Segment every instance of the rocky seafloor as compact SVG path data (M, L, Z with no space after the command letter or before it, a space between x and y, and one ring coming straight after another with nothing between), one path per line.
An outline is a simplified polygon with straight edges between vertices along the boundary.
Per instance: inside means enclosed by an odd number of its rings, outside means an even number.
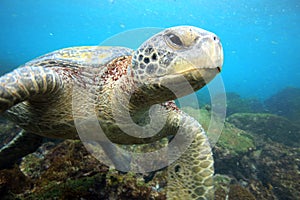
M254 99L244 99L233 93L227 95L228 115L221 135L213 150L215 162L215 181L216 185L215 200L225 199L236 200L260 199L289 200L300 199L300 131L298 114L300 113L299 101L297 101L299 89L295 88L287 88L262 103ZM66 141L47 140L36 152L25 157L19 165L15 165L13 169L0 170L0 199L76 199L80 200L89 199L166 199L165 187L167 183L167 175L166 170L156 172L153 178L148 174L121 173L102 164L91 155L79 141L65 140ZM210 110L208 105L201 109L186 107L182 109L196 118L207 131L210 119ZM18 130L12 123L2 120L0 126L0 139L2 144L8 142ZM286 99L290 99L287 104Z

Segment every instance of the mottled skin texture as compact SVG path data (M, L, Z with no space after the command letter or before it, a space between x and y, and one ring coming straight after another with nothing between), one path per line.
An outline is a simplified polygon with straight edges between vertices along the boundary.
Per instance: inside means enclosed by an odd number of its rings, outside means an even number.
M207 84L221 69L223 61L223 54L221 45L218 38L214 34L195 27L181 26L167 29L150 38L135 51L121 47L76 47L59 50L45 55L29 62L12 72L0 77L0 112L24 129L19 137L1 149L0 154L0 167L5 168L15 162L21 157L33 151L41 142L41 136L57 138L72 139L78 139L77 131L74 126L74 118L78 119L86 117L91 106L108 138L113 142L119 144L144 144L154 142L166 137L173 137L180 128L184 134L178 138L182 141L193 139L192 143L179 159L168 167L169 177L167 195L169 199L213 199L213 160L211 150L206 136L200 124L191 117L179 110L171 100L191 93L190 87L195 91ZM149 124L149 110L151 106L157 104L160 108L157 120L167 118L165 126L155 136L147 137L147 132L139 137L133 137L123 132L116 123L114 113L123 117L123 110L129 109L130 114L134 122L140 125ZM76 107L72 107L74 101L79 102L86 102ZM178 154L181 150L179 149L169 153ZM126 126L125 116L121 123ZM81 89L74 92L75 86ZM32 148L25 148L28 144ZM174 88L172 92L168 87ZM188 83L188 87L183 83Z

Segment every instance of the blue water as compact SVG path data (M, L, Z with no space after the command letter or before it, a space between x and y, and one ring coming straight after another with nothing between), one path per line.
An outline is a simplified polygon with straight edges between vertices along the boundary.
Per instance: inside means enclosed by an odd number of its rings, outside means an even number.
M0 74L7 72L28 61L42 54L64 47L83 45L97 45L107 38L120 32L135 28L150 27L168 27L178 25L194 25L215 32L221 39L224 48L225 60L222 76L227 91L236 92L245 97L257 97L262 99L266 98L287 86L300 87L300 74L299 70L300 60L299 48L300 44L299 30L300 18L300 0L243 0L235 1L189 0L156 0L146 1L130 0L126 1L116 0L54 0L50 1L42 0L1 0L0 5Z

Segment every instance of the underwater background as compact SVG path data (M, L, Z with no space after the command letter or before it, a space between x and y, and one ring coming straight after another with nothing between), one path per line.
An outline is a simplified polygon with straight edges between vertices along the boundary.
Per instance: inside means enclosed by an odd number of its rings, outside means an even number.
M1 29L0 36L0 73L7 72L36 57L51 51L65 47L85 45L97 45L109 37L124 31L137 28L152 27L164 28L179 25L191 25L206 29L215 33L220 37L224 48L225 60L222 76L225 83L226 91L236 92L243 96L265 98L288 86L300 87L300 76L299 65L300 55L298 51L300 44L299 30L300 14L300 2L296 0L285 0L221 1L199 0L186 1L182 0L157 0L145 1L132 0L128 1L112 0L62 0L58 1L30 0L23 1L17 0L1 0L0 5L0 25ZM135 38L128 38L128 40L135 40Z
M190 25L202 28L215 33L220 37L224 50L224 63L221 75L227 95L227 117L223 132L218 143L214 148L217 188L216 199L241 199L300 199L300 50L300 0L241 0L237 1L213 0L158 0L144 1L132 0L128 1L116 0L0 0L0 75L10 71L28 61L46 53L65 47L100 44L108 38L122 32L138 28L152 27L163 28L180 25ZM12 193L19 194L26 199L107 199L116 194L115 199L165 199L156 184L163 188L164 182L164 174L159 174L147 185L136 181L141 179L135 175L121 175L106 168L97 166L96 161L76 142L66 141L58 144L55 142L42 147L37 155L29 157L21 166L22 173L16 169L12 171L0 171L0 197L6 195L13 199ZM190 107L183 108L191 117L201 113L201 119L196 119L207 129L210 117L209 97L204 89L196 93L201 102L201 108L191 102ZM2 136L17 132L18 128L0 118L0 143L7 142ZM128 43L135 43L137 38L128 38ZM14 180L18 180L20 184L15 186ZM85 152L79 155L75 152Z

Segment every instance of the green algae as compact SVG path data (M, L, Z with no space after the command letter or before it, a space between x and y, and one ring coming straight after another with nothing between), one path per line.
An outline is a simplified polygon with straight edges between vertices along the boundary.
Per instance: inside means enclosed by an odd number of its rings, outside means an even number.
M233 124L237 127L250 132L257 135L264 136L273 140L277 142L285 144L285 145L299 147L300 139L300 127L289 120L283 117L272 114L264 113L237 113L232 115L228 119L228 121Z
M141 177L133 173L121 174L114 170L109 170L103 166L99 167L99 162L91 157L85 150L80 141L64 141L46 155L44 159L32 155L25 158L23 163L25 175L32 179L34 185L33 189L18 195L18 199L106 199L110 198L129 199L148 199L146 198L164 199L165 197L163 188L166 183L165 176L157 177L146 184ZM251 127L244 123L260 122L260 118L265 118L274 119L268 114L249 114L243 116L243 122L240 129L235 125L231 124L229 119L225 124L224 128L215 149L228 153L226 159L233 159L233 165L223 160L224 153L215 159L222 165L230 165L226 169L230 168L231 170L238 171L248 178L247 173L256 173L258 172L242 171L255 162L259 171L264 171L265 176L268 175L268 180L273 180L272 184L278 188L286 187L284 191L286 195L288 186L298 180L292 168L289 174L285 176L287 180L279 179L282 173L274 174L268 171L271 164L273 168L279 170L284 166L288 166L288 162L295 162L295 158L285 161L289 156L288 152L278 149L282 155L278 155L279 158L273 159L274 155L265 155L266 152L275 152L274 150L266 151L260 149L256 149L253 136L259 132L253 133ZM252 199L253 195L249 194L249 190L255 194L264 189L262 185L257 186L257 192L249 189L255 188L249 180L249 186L234 185L236 186L228 185L228 181L227 178L219 180L220 183L228 186L228 188L220 187L218 197L228 197L230 187L231 195L230 199L241 199L245 198ZM183 110L198 120L206 131L209 125L211 116L210 110L205 109L196 109L185 107ZM243 161L246 163L240 162L240 167L236 166L237 161ZM163 192L157 192L152 188L157 188ZM233 193L232 189L238 190L239 192ZM282 162L279 167L277 166L279 161ZM246 127L250 129L241 130ZM261 197L266 196L265 192ZM238 179L242 177L236 176ZM223 173L227 171L223 170Z
M106 176L97 175L96 176L76 179L74 180L67 180L63 182L52 181L43 187L39 188L38 190L31 194L23 196L22 199L26 200L33 199L42 199L40 200L49 199L77 199L90 197L94 193L96 198L97 194L101 192L99 191L92 191L96 188L100 189L101 191L101 187L97 187L98 184L99 185L103 184L104 178ZM100 194L99 197L100 199Z
M255 145L253 137L248 133L247 132L240 129L229 123L225 122L224 127L217 143L217 146L219 146L227 150L228 152L234 156L239 154L248 152L250 150L255 149ZM181 109L193 117L203 126L204 130L208 129L211 118L211 116L210 111L209 111L205 109L196 109L190 107L186 107ZM210 137L210 133L208 131L207 133L208 137Z
M242 130L237 128L231 124L225 123L225 125L217 144L218 145L228 150L229 150L230 154L233 155L238 155L242 153L245 153L251 150L255 149L255 145L254 140L252 136L246 132Z
M34 187L23 193L16 193L19 199L104 199L147 199L151 198L164 199L166 193L153 190L157 183L161 182L162 176L159 178L154 178L150 182L146 183L141 175L130 173L122 174L113 169L110 169L106 166L102 164L88 153L80 141L76 141L66 140L52 149L43 157L37 159L37 157L33 155L27 156L21 164L22 171L25 172L26 176L30 181ZM37 161L37 165L32 164Z

